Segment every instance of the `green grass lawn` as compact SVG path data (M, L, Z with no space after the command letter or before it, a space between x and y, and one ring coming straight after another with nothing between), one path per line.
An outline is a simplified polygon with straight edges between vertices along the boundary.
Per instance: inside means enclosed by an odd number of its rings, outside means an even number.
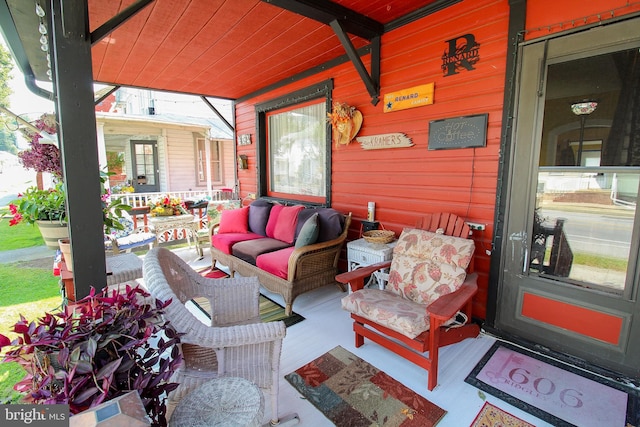
M0 333L12 339L16 337L12 330L12 326L19 320L21 315L30 320L34 320L40 317L47 311L54 311L59 308L62 301L57 277L53 276L51 269L31 268L16 268L16 263L10 264L0 264L0 277L2 277L0 284ZM21 379L25 373L21 367L14 363L0 363L0 403L14 403L18 401L21 395L14 391L12 386Z
M43 245L44 242L37 226L29 224L19 224L11 227L9 224L10 217L3 215L0 220L0 251L3 251Z
M16 336L11 331L14 323L18 321L21 314L30 320L35 320L48 311L56 310L60 305L62 301L57 277L53 276L52 271L53 258L50 263L42 263L34 266L30 263L18 262L7 264L0 264L0 333L12 339ZM29 247L45 244L37 228L30 225L20 225L9 227L8 218L4 217L0 222L0 251ZM21 396L13 390L13 385L22 379L25 373L23 369L15 363L0 363L0 403L17 403Z

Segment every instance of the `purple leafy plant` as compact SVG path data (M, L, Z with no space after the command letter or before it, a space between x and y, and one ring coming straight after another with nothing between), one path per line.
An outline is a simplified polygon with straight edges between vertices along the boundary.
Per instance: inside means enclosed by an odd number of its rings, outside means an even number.
M25 168L32 169L38 172L48 172L60 178L62 177L62 172L60 151L57 146L50 144L44 144L40 143L41 135L29 129L23 129L23 133L29 141L29 148L18 153L19 160ZM49 134L53 134L57 133L57 126L54 114L43 114L41 117L32 123L34 127Z
M25 394L25 401L42 404L70 404L70 413L75 414L131 391L137 391L154 426L166 426L166 396L179 385L169 379L183 361L178 348L181 336L162 316L164 309L170 302L157 300L149 304L149 295L144 289L127 285L124 293L103 291L99 295L92 289L89 295L73 305L68 306L60 313L47 313L36 321L29 322L22 315L12 330L20 336L11 343L3 361L19 363L27 372L25 378L15 385L14 389ZM0 334L0 344L7 344L8 339Z

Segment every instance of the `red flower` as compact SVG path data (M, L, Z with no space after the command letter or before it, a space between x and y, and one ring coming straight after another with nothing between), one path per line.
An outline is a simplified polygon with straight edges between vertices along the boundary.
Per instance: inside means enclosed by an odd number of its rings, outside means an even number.
M17 213L15 213L13 217L9 222L9 225L12 226L19 224L22 220L23 218L21 214Z

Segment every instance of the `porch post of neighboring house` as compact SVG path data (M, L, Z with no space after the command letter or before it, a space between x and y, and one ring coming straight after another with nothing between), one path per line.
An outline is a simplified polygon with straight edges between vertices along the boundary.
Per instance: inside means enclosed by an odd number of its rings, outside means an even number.
M104 122L99 122L101 123L97 123L96 130L97 139L99 171L106 170L107 165L106 146L104 136ZM108 181L104 184L108 187L110 182Z
M52 76L56 93L56 104L58 115L61 156L66 189L67 206L74 270L75 298L79 299L89 294L91 286L99 290L106 286L106 266L104 246L103 223L96 129L91 56L91 40L89 26L87 0L52 0L50 4L54 10L50 15L52 42L51 50Z
M204 137L205 143L205 173L207 189L207 193L211 201L213 198L212 184L211 175L211 168L210 170L211 162L211 157L210 146L211 140L209 135L205 133L205 139Z
M233 149L234 161L233 160L234 168L234 191L235 197L242 201L242 197L240 195L239 172L238 171L238 141L237 137L236 126L235 109L236 101L234 100L231 107L232 115L232 122L231 127L233 143L234 151ZM256 152L257 154L257 143L258 135L257 131L255 135ZM256 197L260 196L256 191Z

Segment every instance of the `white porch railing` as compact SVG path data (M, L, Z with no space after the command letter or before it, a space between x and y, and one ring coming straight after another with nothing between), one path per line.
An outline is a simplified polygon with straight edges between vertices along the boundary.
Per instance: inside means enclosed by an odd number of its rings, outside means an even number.
M148 203L166 195L173 198L179 198L183 201L191 200L192 201L208 200L212 201L229 200L237 199L237 195L233 191L221 190L212 190L211 194L205 191L180 191L158 192L134 193L119 193L110 195L112 198L123 199L123 202L133 207L144 207L148 205Z
M241 206L241 202L232 191L214 190L212 196L201 191L154 192L152 193L126 193L112 194L111 197L123 199L124 202L134 208L130 211L130 215L134 223L134 229L142 228L145 231L152 231L149 226L149 221L150 211L148 207L148 202L153 201L161 197L168 196L172 198L180 198L183 202L188 201L195 201L209 200L208 209L200 207L187 209L199 220L198 229L208 229L210 219L214 221L219 220L220 210L236 208ZM167 242L177 240L181 240L187 238L187 230L177 229L170 232L164 232L158 235L158 242Z

